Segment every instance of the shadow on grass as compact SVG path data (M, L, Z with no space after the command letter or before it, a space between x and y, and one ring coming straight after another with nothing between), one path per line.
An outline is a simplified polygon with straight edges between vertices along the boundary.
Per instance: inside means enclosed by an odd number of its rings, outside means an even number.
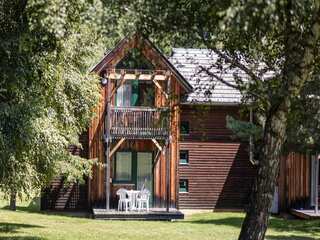
M238 217L226 217L228 218L210 219L194 219L196 220L191 219L189 220L183 221L184 223L201 224L208 224L223 225L237 227L241 227L241 226L243 219L244 218Z
M278 232L289 232L293 231L308 234L315 234L320 232L320 220L308 220L310 221L295 219L291 220L287 220L280 218L276 217L272 217L270 220L269 228ZM225 217L227 218L209 219L190 219L182 222L184 223L199 224L206 224L221 225L230 226L234 227L241 228L242 223L243 219L242 217ZM284 236L281 238L276 236L272 236L268 238L271 239L303 239L308 240L313 238L287 238Z
M0 236L0 240L44 240L47 238L43 238L34 236Z
M33 213L39 213L40 211L40 197L34 197L27 206L19 206L19 205L15 208L19 211L21 211ZM8 205L3 207L2 208L2 209L7 210L9 210L9 206Z
M0 222L0 233L15 233L19 231L16 231L22 228L41 228L43 227L38 225L24 224L14 223Z
M34 197L27 206L17 206L16 209L18 211L30 213L35 213L47 215L52 215L63 216L81 218L86 218L90 217L90 213L88 211L80 210L68 211L70 210L63 210L59 211L53 210L40 210L40 197ZM2 209L10 211L9 206L5 206L0 209Z
M315 240L315 238L307 237L298 236L294 235L288 236L274 236L270 235L272 236L268 236L267 235L266 240Z

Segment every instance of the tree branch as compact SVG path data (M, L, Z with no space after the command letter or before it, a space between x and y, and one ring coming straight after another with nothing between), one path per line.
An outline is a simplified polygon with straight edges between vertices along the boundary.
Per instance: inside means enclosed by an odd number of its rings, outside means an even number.
M243 64L235 58L234 57L230 57L226 54L219 50L215 48L211 50L214 51L217 55L228 63L229 63L234 66L235 66L246 73L250 78L256 82L263 80L258 76L249 68Z
M222 78L209 70L213 68L213 66L210 66L210 68L206 68L202 66L199 66L201 70L198 72L204 72L211 77L213 77L217 80L226 85L230 87L238 90L241 91L241 90L240 86L232 84L227 81L226 81Z

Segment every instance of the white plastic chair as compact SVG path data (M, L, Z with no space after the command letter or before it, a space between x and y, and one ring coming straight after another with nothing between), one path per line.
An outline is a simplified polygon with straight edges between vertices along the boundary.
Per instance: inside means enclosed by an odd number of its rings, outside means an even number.
M130 207L131 203L131 199L127 197L127 190L123 188L121 188L115 193L119 196L118 207L118 211L122 210L123 211L124 207L126 212L127 212Z
M146 209L147 212L149 212L149 203L150 195L150 191L145 188L146 189L144 189L138 194L137 199L138 211L140 211L144 209Z

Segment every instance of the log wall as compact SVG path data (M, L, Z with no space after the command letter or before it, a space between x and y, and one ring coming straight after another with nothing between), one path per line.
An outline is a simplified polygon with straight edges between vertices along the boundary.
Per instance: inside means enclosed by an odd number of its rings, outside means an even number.
M82 184L74 183L65 184L64 177L56 177L51 181L49 185L41 191L41 210L70 210L87 209L88 205L87 197L88 195L88 187L87 182ZM83 133L80 138L80 143L82 144L82 148L78 147L79 146L70 145L68 149L71 154L76 155L87 158L88 150L88 133Z
M279 191L279 207L280 211L286 211L292 208L304 208L308 207L310 198L310 157L305 154L291 152L285 156L283 156L280 162L280 167L278 183Z
M166 98L157 87L156 90L155 103L156 107L166 106L170 106L171 110L171 116L170 129L171 133L170 154L170 198L171 206L175 206L178 197L177 194L177 167L178 145L179 117L179 107L178 105L181 88L176 78L172 75L171 82L172 80L171 89L173 97L169 99L170 104ZM155 70L169 70L168 65L164 62L163 58L159 57L159 52L147 42L143 42L141 38L135 36L134 38L125 40L120 43L117 48L100 63L95 68L98 73L102 76L107 68L114 68L121 59L126 56L129 51L133 48L139 48L145 57L155 66ZM89 158L92 159L96 158L100 164L105 162L103 141L105 109L107 97L107 90L105 86L101 91L101 96L100 101L95 110L96 116L92 121L89 130ZM105 202L105 174L104 169L100 166L94 166L92 177L89 182L89 193L88 197L89 205L102 204ZM155 167L154 174L154 190L156 206L164 206L166 199L166 187L165 170L166 160L164 155L161 155L160 159ZM163 89L167 89L165 84L163 81ZM150 151L154 149L154 147L150 147Z
M239 141L233 138L231 131L226 128L226 116L231 115L239 118L238 107L217 107L219 106L205 107L183 106L181 113L181 121L189 121L190 133L187 135L181 135L180 150L189 150L189 165L179 165L179 179L188 179L189 185L188 193L179 193L179 208L208 209L242 209L247 203L252 184L256 173L255 169L249 160L248 151L248 144Z

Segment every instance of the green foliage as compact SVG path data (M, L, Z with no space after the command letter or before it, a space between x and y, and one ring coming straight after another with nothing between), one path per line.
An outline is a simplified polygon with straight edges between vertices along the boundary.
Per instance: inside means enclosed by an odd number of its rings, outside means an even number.
M28 193L32 189L41 187L57 174L63 174L71 181L81 180L84 175L89 175L93 160L86 160L70 154L66 149L71 143L80 146L78 139L79 135L87 128L94 108L98 100L100 90L98 77L87 71L97 60L97 56L101 56L104 50L101 41L101 32L99 26L103 15L102 4L98 1L72 1L60 0L40 1L30 0L28 1L6 1L1 2L0 15L1 30L0 37L0 89L2 89L0 97L0 189L5 192L13 191Z
M112 11L117 12L118 16L124 16L122 20L130 24L123 24L119 27L123 32L137 30L147 35L165 51L170 52L171 47L202 47L213 49L221 54L219 62L213 66L222 70L239 70L239 63L243 65L249 76L249 81L243 81L241 75L235 73L235 85L242 93L244 103L249 103L257 117L256 124L263 129L270 119L270 115L277 109L285 97L289 94L292 101L288 127L288 145L295 141L304 148L312 142L317 143L318 122L311 119L318 119L315 109L317 104L310 105L310 101L303 97L304 93L300 93L301 85L297 85L293 88L288 87L292 79L291 72L294 78L303 72L297 69L306 47L311 45L305 42L314 21L315 11L318 7L317 3L311 0L305 1L259 1L255 0L243 1L234 0L222 1L193 0L189 1L180 0L172 1L158 0L130 1L120 2L111 0L106 2L112 5ZM305 70L309 80L316 79L320 69L319 53L312 56L312 68ZM307 89L311 83L301 80ZM319 52L319 42L312 43ZM214 76L211 81L219 81ZM318 92L313 95L320 96ZM228 58L230 64L226 64Z
M249 138L252 137L254 142L260 141L263 135L262 132L262 128L258 126L253 123L245 121L238 120L230 116L227 116L226 121L226 125L228 129L232 130L233 133L239 138L246 141L249 141Z
M317 151L320 147L320 82L318 78L317 78L312 81L308 82L303 89L302 93L299 97L294 99L292 105L292 109L289 115L288 124L288 145L291 146L293 145L297 150L304 151L308 149Z

